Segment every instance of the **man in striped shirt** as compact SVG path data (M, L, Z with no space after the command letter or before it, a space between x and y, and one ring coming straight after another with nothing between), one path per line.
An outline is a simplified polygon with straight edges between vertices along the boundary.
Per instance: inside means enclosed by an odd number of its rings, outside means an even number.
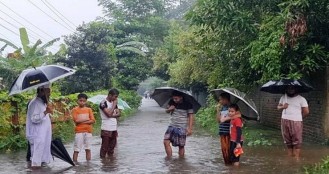
M178 146L179 148L179 155L180 157L184 157L185 151L186 136L188 136L192 134L193 121L194 114L193 112L193 108L192 104L184 100L183 95L183 94L177 91L174 91L172 95L172 99L169 101L168 105L168 109L166 109L166 113L170 113L171 117L171 122L166 132L165 131L164 141L164 145L167 156L169 159L172 155L172 150L171 145L174 146Z

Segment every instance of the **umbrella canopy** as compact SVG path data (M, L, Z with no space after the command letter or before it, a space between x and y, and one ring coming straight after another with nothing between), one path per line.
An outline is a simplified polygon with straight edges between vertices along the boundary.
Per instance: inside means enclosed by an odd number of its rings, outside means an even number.
M182 93L183 95L183 99L188 102L190 102L193 106L194 113L195 113L199 110L201 106L198 102L192 95L185 91L170 87L161 87L155 89L152 95L152 97L160 106L161 107L166 108L168 103L172 99L172 95L173 91L177 91Z
M274 94L284 94L287 87L288 86L294 86L297 92L300 93L305 93L310 91L313 90L313 87L306 83L301 80L283 79L282 80L274 81L270 81L263 85L260 90L266 92L268 92Z
M232 104L236 104L239 106L241 114L247 119L258 120L259 120L259 116L255 103L250 99L246 97L246 94L234 88L223 88L219 89L216 89L212 90L212 92L216 98L216 100L218 100L221 93L226 93L230 94L230 100Z
M72 165L75 166L75 165L67 151L63 144L61 140L57 138L57 139L52 140L51 145L51 154L56 157L63 160L63 161L67 162Z
M88 99L88 101L89 101L95 104L101 104L99 103L107 97L107 95L97 95L95 96L94 96ZM125 101L120 98L118 98L118 109L124 110L125 109L131 109L131 108L126 101Z
M42 66L34 68L24 70L16 79L12 85L9 91L9 95L17 94L22 92L48 84L75 73L75 70L73 69L58 65L44 65L46 66Z

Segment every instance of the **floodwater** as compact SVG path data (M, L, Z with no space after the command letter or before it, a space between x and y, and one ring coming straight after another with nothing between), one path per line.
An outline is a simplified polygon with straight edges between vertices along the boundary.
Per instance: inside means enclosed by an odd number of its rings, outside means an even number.
M119 124L119 131L118 144L114 157L103 160L99 158L99 150L101 142L100 138L96 136L93 138L92 159L89 163L85 161L85 152L79 153L78 165L73 167L57 158L52 163L38 171L31 171L27 167L25 160L25 151L0 155L0 173L12 174L17 173L45 173L49 174L56 173L89 173L93 174L104 173L207 173L242 174L287 173L302 173L304 165L313 164L319 161L329 153L329 148L317 145L307 145L303 147L301 160L297 161L291 158L287 157L283 146L265 147L244 147L245 152L241 159L241 167L225 166L222 159L219 146L218 139L199 129L194 128L194 134L187 139L186 150L186 156L182 159L178 157L177 148L173 149L174 154L172 159L169 160L165 159L165 154L162 142L163 135L168 125L169 117L152 99L143 99L143 104L136 115L127 119ZM72 143L65 146L71 155L72 153Z

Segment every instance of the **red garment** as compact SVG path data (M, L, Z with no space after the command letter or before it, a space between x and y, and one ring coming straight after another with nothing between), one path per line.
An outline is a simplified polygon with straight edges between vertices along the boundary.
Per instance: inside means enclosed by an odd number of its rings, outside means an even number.
M237 127L238 127L242 128L243 126L242 119L240 118L234 118L236 119L232 119L230 123L231 124L230 129L230 140L234 142L236 142L237 136ZM240 141L243 141L243 137L241 134L241 138Z

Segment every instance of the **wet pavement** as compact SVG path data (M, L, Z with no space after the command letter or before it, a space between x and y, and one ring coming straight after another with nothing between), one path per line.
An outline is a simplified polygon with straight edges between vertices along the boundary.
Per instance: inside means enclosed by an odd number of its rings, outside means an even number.
M241 157L241 167L224 166L221 155L217 136L212 136L203 130L195 128L192 136L188 137L186 147L186 155L184 159L178 158L177 148L173 148L173 158L169 160L165 159L165 153L162 142L163 136L169 122L169 117L153 100L147 99L143 99L143 104L135 116L128 118L119 124L119 131L118 144L114 157L103 160L99 158L99 151L101 140L98 136L93 137L92 151L92 159L89 163L85 161L85 152L80 152L77 166L72 167L67 163L55 158L55 161L38 171L30 171L27 167L25 160L25 151L0 155L0 173L12 174L17 173L45 173L49 174L56 173L88 173L92 174L103 173L208 173L247 174L251 173L255 174L272 173L302 173L304 164L313 164L321 161L321 159L329 153L329 148L317 145L312 145L304 146L302 152L302 159L299 161L287 157L283 146L265 147L244 147L245 154ZM69 153L73 154L72 143L65 146Z

